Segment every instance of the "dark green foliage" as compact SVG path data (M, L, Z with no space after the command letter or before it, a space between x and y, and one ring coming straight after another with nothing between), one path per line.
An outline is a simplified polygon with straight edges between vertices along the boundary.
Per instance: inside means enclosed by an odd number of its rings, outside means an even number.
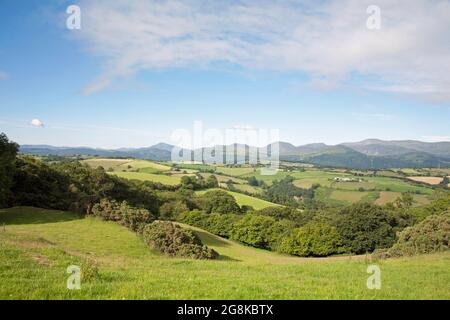
M189 212L185 212L181 217L180 221L186 224L198 227L206 230L214 234L218 235L222 237L229 238L234 225L234 224L242 217L234 214L220 214L214 213L210 214L206 214L198 210L194 210Z
M181 179L181 184L183 188L191 189L193 190L197 190L213 188L217 188L219 186L217 178L213 175L211 175L206 179L204 179L202 175L198 174L194 176L183 176Z
M92 212L94 215L100 217L105 220L114 221L118 222L122 225L134 231L141 231L145 225L155 220L155 216L152 215L148 210L141 208L136 208L128 205L127 202L118 203L117 201L113 200L102 199L99 203L94 205Z
M76 201L78 190L71 183L70 177L56 170L52 167L35 158L25 157L16 159L16 167L14 173L14 182L11 188L13 196L13 205L23 205L64 210L68 209L72 202Z
M214 234L218 235L222 237L229 238L232 231L236 222L241 218L239 216L232 214L221 214L213 213L207 216L205 225L205 229Z
M386 257L391 257L408 256L445 251L450 249L450 212L442 215L433 215L428 217L423 221L412 227L408 227L399 234L399 240L383 255Z
M294 179L290 176L288 176L283 179L279 181L274 181L272 185L268 187L264 194L264 198L268 201L284 205L295 207L299 206L300 202L306 199L312 199L314 196L314 189L304 189L296 187L293 183Z
M395 242L395 232L396 220L389 211L378 206L366 203L358 203L343 209L339 212L336 223L337 229L342 238L344 247L353 253L360 254L372 251L379 248L388 248Z
M183 212L189 211L189 209L185 202L184 202L180 200L175 200L177 201L173 201L165 203L160 207L159 211L160 219L165 220L176 220L180 214L185 213Z
M0 137L0 208L7 207L11 202L11 197L12 195L10 189L13 183L14 167L17 152L19 147L16 143L10 142L5 134L1 132Z
M207 192L199 198L199 207L207 213L233 214L237 214L241 212L240 208L236 201L234 197L225 191L217 190Z
M230 238L258 248L277 250L280 245L281 241L293 228L293 224L286 220L278 221L272 217L259 215L247 214L237 221L234 225L230 233Z
M191 231L182 229L181 227L170 222L156 221L146 226L143 231L143 239L152 248L167 255L175 257L182 257L198 259L215 259L219 256L215 251L202 244L201 240Z
M342 242L341 238L335 227L322 223L316 223L309 223L295 231L291 237L284 241L281 248L283 252L295 255L307 257L308 256L326 256L342 252L341 246Z
M422 207L418 208L411 208L410 212L416 219L418 221L422 221L427 217L431 215L441 214L445 212L450 209L450 191L446 190L437 190L432 197L432 201L428 204Z
M269 207L256 211L255 214L263 215L272 217L278 220L282 220L283 219L288 220L294 222L295 226L298 227L304 225L310 221L314 217L314 213L310 211L300 211L296 209L287 207L283 207Z

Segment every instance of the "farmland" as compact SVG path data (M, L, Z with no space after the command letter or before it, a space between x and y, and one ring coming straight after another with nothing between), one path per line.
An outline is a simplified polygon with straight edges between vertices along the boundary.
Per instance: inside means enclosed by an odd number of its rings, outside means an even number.
M438 177L420 176L411 176L420 172L430 174L424 169L400 169L373 171L334 169L322 169L309 166L297 168L286 165L281 167L275 175L262 175L259 169L248 165L236 166L219 166L210 164L157 162L144 160L124 159L106 159L91 158L83 161L88 165L94 167L102 166L111 174L124 178L165 184L174 186L180 184L182 176L194 176L198 174L205 179L213 175L217 178L220 187L229 191L239 200L241 205L255 205L255 209L262 208L266 206L263 200L250 196L257 196L263 194L264 190L261 186L250 185L247 180L253 177L267 186L271 186L274 181L279 181L288 176L294 179L293 183L296 187L306 189L318 186L315 198L331 206L342 205L362 201L383 204L394 201L403 193L407 192L413 195L415 206L423 205L429 202L428 196L432 193L431 184L435 184L443 179ZM352 179L354 181L336 181L336 177ZM399 172L411 175L404 178ZM428 188L426 182L431 183Z
M244 246L235 242L220 238L200 229L194 228L204 243L220 253L219 261L205 261L168 258L150 250L137 235L112 222L105 222L92 217L82 218L74 213L23 207L0 210L0 223L6 226L0 233L0 299L401 299L450 299L448 288L444 285L450 282L448 267L450 257L448 253L435 254L410 258L392 259L377 262L382 270L382 290L368 290L366 286L368 260L363 257L299 258L279 254ZM81 290L68 290L66 286L67 276L66 270L69 265L84 265L88 263L98 265L98 276L81 284Z

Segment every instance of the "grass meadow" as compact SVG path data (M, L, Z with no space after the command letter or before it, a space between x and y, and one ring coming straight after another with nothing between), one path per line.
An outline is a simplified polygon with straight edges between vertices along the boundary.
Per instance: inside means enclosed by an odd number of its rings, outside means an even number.
M450 292L444 283L450 283L450 253L372 262L366 257L301 258L282 255L252 248L212 235L202 230L194 229L205 243L220 253L220 259L215 261L204 261L168 258L154 252L144 245L139 236L112 222L104 222L92 217L82 218L72 213L24 207L0 210L0 245L0 299L450 299ZM88 281L82 281L80 290L68 290L65 285L69 274L65 271L70 264L83 266L87 264L97 264L99 272L97 276ZM368 263L376 263L381 267L382 286L380 290L370 290L366 287Z

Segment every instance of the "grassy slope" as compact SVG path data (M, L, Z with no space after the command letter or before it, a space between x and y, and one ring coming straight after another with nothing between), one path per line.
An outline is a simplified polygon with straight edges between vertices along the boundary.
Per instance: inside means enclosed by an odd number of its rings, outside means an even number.
M254 197L243 194L236 192L215 188L217 189L212 189L204 190L196 192L199 196L209 191L218 190L224 191L229 193L230 194L235 198L237 203L241 206L245 205L252 206L254 209L259 210L267 207L276 206L280 206L277 204L273 203Z
M304 259L285 256L251 248L217 237L201 230L196 229L203 241L222 255L219 261L200 261L168 258L154 253L145 246L139 237L116 224L91 218L80 219L76 214L23 207L4 210L0 210L0 224L6 223L5 230L0 229L0 299L72 299L76 298L113 299L312 299L391 299L396 298L429 299L434 298L449 299L450 276L448 269L450 262L450 253L378 262L382 272L382 290L370 290L366 289L367 265L364 259L345 257L322 259ZM87 260L94 261L98 264L100 277L83 285L81 290L66 290L67 269L70 264L81 265Z

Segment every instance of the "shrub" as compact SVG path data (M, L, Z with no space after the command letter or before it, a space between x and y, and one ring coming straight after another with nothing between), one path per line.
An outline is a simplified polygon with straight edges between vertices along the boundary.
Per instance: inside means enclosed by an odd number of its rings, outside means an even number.
M341 247L342 241L335 227L322 223L315 223L311 222L296 230L291 237L288 238L282 245L282 252L300 256L327 256L333 254L342 252Z
M99 270L97 264L88 260L85 260L81 267L81 279L84 283L84 281L89 282L95 280L99 278Z
M134 231L140 232L144 226L144 225L154 221L155 217L147 210L142 208L136 208L128 205L125 201L119 204L118 202L114 200L102 199L100 203L93 206L92 212L94 215L100 217L105 220L110 221L114 221L118 222L122 225Z
M399 238L392 248L387 251L387 257L409 256L444 251L450 249L450 215L449 213L441 215L433 215L428 217L423 221L412 227L408 227L399 234Z
M158 251L167 255L175 257L182 257L198 259L215 259L218 257L218 253L202 244L201 240L191 231L182 229L181 227L170 222L164 221L156 221L151 224L146 225L143 231L143 236L144 240L149 246Z

